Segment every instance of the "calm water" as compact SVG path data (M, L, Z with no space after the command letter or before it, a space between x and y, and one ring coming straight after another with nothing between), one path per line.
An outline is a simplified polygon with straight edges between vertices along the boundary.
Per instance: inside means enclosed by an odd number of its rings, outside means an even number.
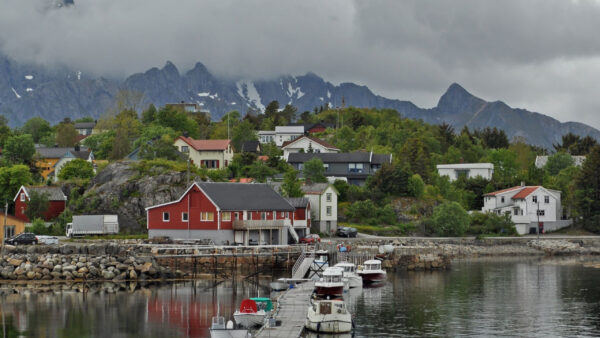
M461 261L454 262L452 271L438 272L394 273L388 275L388 282L381 287L350 291L346 298L349 308L355 317L357 337L407 336L600 336L600 265L586 265L572 261L496 259ZM206 337L212 315L231 317L242 298L268 295L268 279L254 279L247 282L227 281L216 286L209 281L172 285L154 286L113 293L97 291L84 294L77 292L57 292L49 294L10 295L1 298L0 308L5 326L0 321L0 338L6 332L6 336L60 337Z

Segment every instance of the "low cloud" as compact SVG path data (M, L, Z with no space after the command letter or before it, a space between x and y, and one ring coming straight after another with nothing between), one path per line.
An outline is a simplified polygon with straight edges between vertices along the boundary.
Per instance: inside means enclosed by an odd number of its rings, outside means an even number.
M300 2L276 1L214 1L180 0L173 2L146 0L76 0L75 5L56 9L53 0L5 0L0 3L0 50L18 60L53 66L64 66L96 75L121 78L172 61L184 72L200 60L212 72L223 77L267 78L286 73L301 74L312 71L335 83L352 81L369 86L374 92L388 97L410 100L424 107L432 107L451 82L458 82L474 94L489 100L501 99L510 105L544 113L563 121L572 120L584 122L600 128L597 112L600 107L597 79L600 71L600 40L596 37L600 27L600 6L594 1L539 0L529 1L384 1L308 0Z

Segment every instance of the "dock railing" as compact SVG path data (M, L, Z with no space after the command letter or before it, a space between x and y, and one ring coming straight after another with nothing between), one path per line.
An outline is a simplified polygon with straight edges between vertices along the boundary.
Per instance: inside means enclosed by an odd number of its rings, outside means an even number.
M315 257L315 251L307 252L307 247L305 247L295 263L292 269L292 278L296 279L299 278L303 278ZM300 272L302 274L300 277Z

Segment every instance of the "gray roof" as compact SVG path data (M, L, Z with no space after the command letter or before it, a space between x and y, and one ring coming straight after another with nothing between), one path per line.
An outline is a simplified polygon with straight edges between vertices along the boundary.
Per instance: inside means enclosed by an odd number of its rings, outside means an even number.
M368 152L353 152L349 153L290 153L288 157L288 163L303 163L315 157L320 159L325 163L367 163L382 164L391 162L391 154L376 154Z
M222 210L243 210L286 211L294 211L295 209L288 201L272 189L269 185L265 184L227 183L218 183L197 183L201 188L216 205Z
M94 122L78 122L80 123L75 123L74 127L76 128L74 129L92 129L95 127L96 123Z
M29 195L31 191L35 191L38 193L43 194L47 194L49 202L50 201L64 201L67 199L65 195L62 190L58 187L42 186L38 187L25 187L26 190Z
M241 151L244 152L255 152L260 151L260 142L256 140L252 140L250 141L246 141L242 144Z
M295 208L304 208L308 206L309 202L307 198L302 197L298 197L296 198L286 198L287 201Z
M306 193L322 193L331 185L328 183L314 183L310 184L305 184L301 186L302 191Z
M39 147L41 148L36 148L36 152L40 157L45 158L62 158L67 152L71 152L75 157L80 158L87 159L90 153L86 147L81 147L79 151L75 151L75 148L70 148L48 147ZM83 155L85 157L79 157Z

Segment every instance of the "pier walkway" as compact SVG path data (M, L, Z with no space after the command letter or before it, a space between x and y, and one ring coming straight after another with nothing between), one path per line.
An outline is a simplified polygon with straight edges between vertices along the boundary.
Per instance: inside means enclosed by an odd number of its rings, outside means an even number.
M258 333L256 337L283 337L281 338L291 337L295 338L299 337L303 330L310 302L311 295L314 289L314 282L310 281L302 284L298 284L292 289L288 289L284 294L280 296L277 302L277 311L275 315L276 320L281 322L281 326L269 328L265 326Z

